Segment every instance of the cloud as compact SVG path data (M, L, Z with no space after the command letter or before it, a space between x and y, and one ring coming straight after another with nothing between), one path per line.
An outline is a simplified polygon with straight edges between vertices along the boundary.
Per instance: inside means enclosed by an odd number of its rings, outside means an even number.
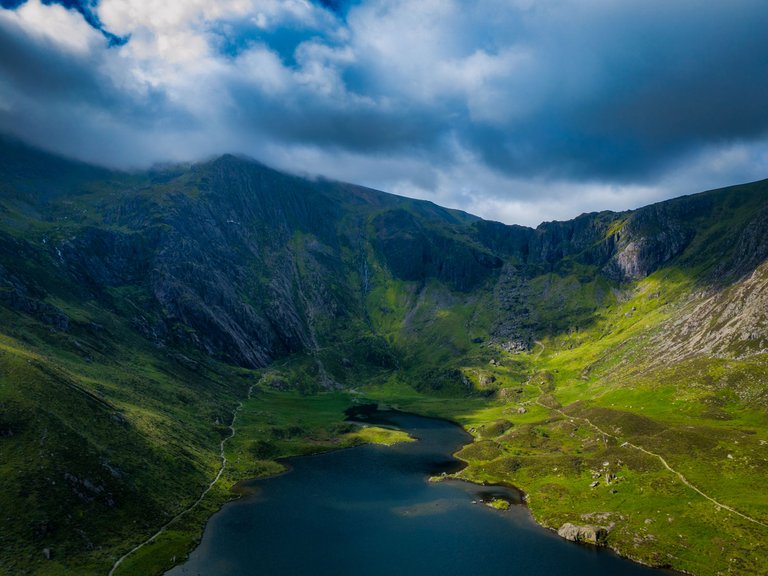
M78 13L57 5L46 6L36 2L22 4L14 10L0 12L0 16L5 21L8 29L24 30L30 36L39 42L46 42L58 46L62 49L80 55L86 54L100 37L84 19ZM14 54L9 52L8 57Z
M131 167L162 161L186 161L224 152L244 152L283 169L316 173L424 198L510 222L536 223L540 219L567 218L586 210L628 208L673 195L766 176L768 139L768 77L762 55L768 53L768 5L758 0L719 2L634 0L617 3L600 0L480 0L471 4L454 0L370 0L311 2L307 0L169 0L160 4L131 0L52 4L32 0L0 12L0 129L59 152L112 166Z

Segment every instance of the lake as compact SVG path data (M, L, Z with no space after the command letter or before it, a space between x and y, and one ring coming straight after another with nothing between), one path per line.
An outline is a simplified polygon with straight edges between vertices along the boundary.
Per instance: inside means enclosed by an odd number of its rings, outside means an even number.
M396 412L372 412L367 418L372 424L396 426L419 438L418 442L400 444L390 447L368 445L319 455L289 459L290 471L277 477L247 483L257 492L227 505L210 519L200 543L185 563L167 572L167 576L344 576L348 575L425 576L472 576L509 575L532 576L659 576L665 573L624 560L607 550L570 543L536 524L523 504L502 512L483 505L480 501L500 496L519 504L519 493L506 488L484 487L457 481L427 482L429 476L457 470L462 465L451 456L458 448L472 439L463 430L449 422Z

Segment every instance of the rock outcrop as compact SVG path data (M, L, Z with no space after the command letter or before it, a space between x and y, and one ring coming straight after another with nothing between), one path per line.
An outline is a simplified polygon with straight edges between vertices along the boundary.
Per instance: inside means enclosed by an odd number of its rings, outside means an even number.
M607 543L608 530L604 527L589 525L575 525L571 523L564 523L558 531L558 535L567 540L575 542L586 543L598 546L603 546Z
M748 277L768 256L766 183L757 183L742 190L715 191L672 200L625 213L593 212L565 222L545 222L535 229L484 221L462 212L346 184L289 176L251 160L226 155L210 162L126 176L70 162L5 142L6 156L36 170L8 169L4 183L15 210L41 222L38 236L24 236L18 223L0 233L0 304L35 317L59 331L69 330L69 316L53 302L68 300L92 301L131 319L136 331L155 345L193 349L240 366L260 367L283 355L317 350L340 329L371 326L366 297L386 277L423 286L435 283L458 294L493 294L493 320L487 331L493 343L511 352L528 351L542 330L570 330L572 326L555 324L567 299L597 278L620 283L639 280L676 258L684 258L689 245L704 242L719 259L714 277ZM712 222L737 210L752 215L724 241ZM581 309L567 312L585 316L592 312L593 301L585 300ZM604 284L594 290L596 304L608 289Z

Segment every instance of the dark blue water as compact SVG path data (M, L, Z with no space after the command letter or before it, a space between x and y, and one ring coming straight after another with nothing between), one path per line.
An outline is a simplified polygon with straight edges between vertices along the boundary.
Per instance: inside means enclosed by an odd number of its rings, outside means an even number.
M494 495L520 502L517 493L508 489L483 487L461 482L428 483L428 476L458 467L451 454L470 439L461 429L449 423L405 414L380 412L371 417L376 422L388 421L418 437L421 441L389 447L367 446L290 460L291 471L281 476L249 483L258 493L227 505L209 521L200 544L186 563L166 573L172 576L336 576L359 575L406 576L488 576L492 575L557 576L658 576L662 573L622 559L608 551L570 543L535 524L524 506L514 506L508 511L496 511L479 502Z

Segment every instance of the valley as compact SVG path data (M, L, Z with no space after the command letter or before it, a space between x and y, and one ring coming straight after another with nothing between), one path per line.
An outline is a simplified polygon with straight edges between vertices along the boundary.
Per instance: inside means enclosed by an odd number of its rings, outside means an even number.
M768 181L696 194L623 213L601 212L530 228L489 222L465 213L352 185L279 173L252 160L227 155L209 162L131 173L109 171L49 155L5 139L0 157L0 547L0 574L161 574L186 557L213 513L238 494L242 481L281 473L281 458L405 438L392 430L356 427L345 421L345 409L368 402L457 422L474 437L456 456L468 464L457 478L518 487L537 522L556 531L566 524L606 527L608 547L639 562L700 575L763 574L768 570L768 497L762 486L768 467Z

